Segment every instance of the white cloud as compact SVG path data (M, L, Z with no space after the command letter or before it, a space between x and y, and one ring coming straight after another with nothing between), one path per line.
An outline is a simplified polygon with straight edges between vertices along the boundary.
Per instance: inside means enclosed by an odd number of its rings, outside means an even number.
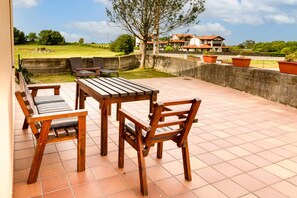
M13 3L13 5L17 7L21 7L30 8L38 5L41 1L42 0L14 0Z
M205 4L206 11L201 15L205 17L210 17L222 20L229 23L236 24L245 24L258 25L270 22L280 24L297 23L296 14L297 0L242 0L219 0L221 1L213 0L207 0Z
M89 36L79 35L81 34L75 34L64 32L60 32L63 37L64 37L66 42L78 42L80 38L84 38L84 40L89 39Z
M87 21L85 22L73 22L67 25L68 28L76 29L87 33L92 37L95 38L101 42L109 42L114 39L121 34L125 33L123 30L118 27L113 26L108 23L109 22L103 21ZM94 41L89 41L92 42Z
M94 0L95 3L101 3L106 6L110 6L111 4L109 0Z
M208 23L204 24L201 24L195 25L190 28L190 32L192 32L192 33L200 36L205 35L219 35L223 37L228 36L229 36L233 33L231 31L225 28L225 27L218 23Z

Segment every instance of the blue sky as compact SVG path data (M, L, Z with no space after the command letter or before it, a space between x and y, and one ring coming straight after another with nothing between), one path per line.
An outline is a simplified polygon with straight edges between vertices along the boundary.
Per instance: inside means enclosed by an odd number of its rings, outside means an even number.
M187 28L181 28L168 34L179 33L185 33L189 28L189 33L197 35L218 35L224 37L226 45L235 45L243 42L246 40L254 40L257 42L264 42L278 40L290 41L297 40L297 0L206 0L206 11L198 17L200 23ZM109 0L13 0L14 26L27 34L31 32L39 33L41 30L50 29L59 31L65 38L69 42L77 42L80 38L84 38L85 42L90 42L105 43L115 39L119 35L126 32L118 28L110 26L106 14L105 8L110 6Z

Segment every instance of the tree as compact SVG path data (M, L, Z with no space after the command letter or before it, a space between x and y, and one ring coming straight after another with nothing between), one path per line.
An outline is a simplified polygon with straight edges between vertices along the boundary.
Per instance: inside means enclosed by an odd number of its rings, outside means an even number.
M134 44L134 39L131 35L125 34L123 34L119 36L115 41L111 43L110 47L111 51L116 52L124 52L125 54L129 54L129 53L133 52Z
M140 39L141 43L140 48L142 54L140 67L145 67L145 61L147 45L147 42L150 36L153 35L158 39L159 34L164 34L169 32L176 28L183 26L187 26L195 22L199 14L204 11L204 4L205 0L137 0L139 1L133 0L111 0L112 6L112 10L107 9L107 14L112 22L118 25L123 29L129 32L136 37Z
M58 31L48 30L43 30L39 33L38 38L38 42L39 44L48 45L54 45L63 44L65 43L65 39L64 38Z
M14 28L14 44L23 44L27 41L26 40L24 32L19 30L15 27Z
M36 42L37 38L37 34L32 32L30 32L26 37L27 41L30 42Z
M79 43L80 44L84 44L84 38L79 38L78 44Z
M253 40L247 40L245 41L237 46L239 46L239 47L243 49L243 48L247 49L251 49L255 46L256 42Z

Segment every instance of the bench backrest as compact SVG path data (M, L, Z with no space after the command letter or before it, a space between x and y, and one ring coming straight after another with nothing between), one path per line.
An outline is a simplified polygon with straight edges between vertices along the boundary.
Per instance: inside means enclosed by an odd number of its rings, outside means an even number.
M93 66L95 67L99 67L100 69L104 69L104 62L103 57L93 57Z
M71 68L72 72L75 73L77 68L82 68L83 66L82 58L80 57L72 57L70 58Z

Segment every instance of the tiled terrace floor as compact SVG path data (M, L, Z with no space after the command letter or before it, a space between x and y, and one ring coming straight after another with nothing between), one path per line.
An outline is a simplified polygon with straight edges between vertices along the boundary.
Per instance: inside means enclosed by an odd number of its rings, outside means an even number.
M263 197L268 198L297 197L297 109L289 107L232 89L218 86L198 80L179 78L171 78L169 79L143 79L134 81L160 89L158 100L198 97L202 98L202 105L198 113L199 123L193 126L189 136L190 149L193 180L189 182L184 180L181 159L181 152L172 142L164 145L163 160L156 159L155 147L146 159L149 188L149 197L194 197L207 198L242 197L246 198ZM71 141L53 144L47 146L38 181L34 184L27 185L26 181L34 149L31 132L21 129L23 115L16 103L16 112L14 186L14 197L125 197L140 197L136 152L130 148L126 147L125 169L117 169L117 156L118 124L115 118L115 105L109 120L109 149L108 156L102 158L99 153L99 139L100 129L98 103L91 98L87 98L87 109L89 113L87 120L87 167L85 172L76 173L76 155L75 142ZM145 119L148 112L148 102L124 103L123 107ZM60 94L74 107L75 83L64 83ZM49 94L49 92L44 92L40 94Z

